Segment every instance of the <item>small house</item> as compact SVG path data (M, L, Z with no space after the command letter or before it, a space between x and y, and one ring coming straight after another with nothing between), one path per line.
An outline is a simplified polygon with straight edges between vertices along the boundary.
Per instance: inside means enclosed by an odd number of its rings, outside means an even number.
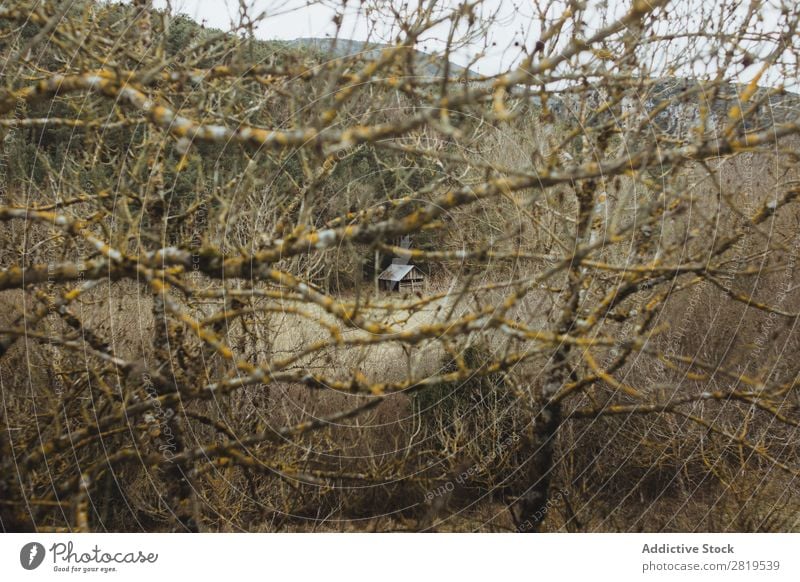
M424 281L424 275L415 265L405 264L398 262L394 262L379 275L379 286L381 290L388 291L398 291L396 292L422 290Z

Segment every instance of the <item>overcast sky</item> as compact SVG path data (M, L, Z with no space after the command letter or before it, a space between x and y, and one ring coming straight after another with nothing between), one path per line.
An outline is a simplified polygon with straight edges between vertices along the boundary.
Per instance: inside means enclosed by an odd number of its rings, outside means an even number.
M481 7L481 17L492 19L487 38L477 38L450 56L452 61L464 67L478 51L484 51L485 55L471 69L484 75L497 73L518 61L523 47L532 45L541 24L532 7L535 3L528 0L487 0ZM245 0L251 16L267 14L255 32L259 38L288 40L305 37L325 37L335 34L334 15L342 10L342 2L338 0L324 0L310 4L305 0ZM391 42L397 31L391 28L392 18L374 10L374 6L386 5L389 0L348 0L340 37L364 41ZM239 20L239 0L170 0L171 8L213 28L228 29ZM701 13L714 14L720 4L715 0L678 0L671 4L672 31L687 31L698 25ZM628 0L594 0L585 18L590 29L598 29L622 14L631 5ZM685 46L681 41L674 41L665 47L653 48L653 70L663 69L664 63L679 62L688 56L701 54L708 45ZM767 7L753 32L777 32L780 3L796 0L767 0ZM426 52L433 52L442 48L447 29L441 28L424 37L418 48ZM787 79L785 74L775 71L763 77L761 84L786 83L787 88L797 88L797 79ZM702 59L693 65L693 71L679 70L682 75L713 73L713 59ZM757 63L747 69L734 71L740 82L747 82L759 67ZM747 47L756 55L767 54L773 47L765 43L755 43ZM555 0L547 17L556 19L563 8L562 0ZM444 7L458 5L462 0L443 0L438 3ZM157 8L165 8L168 0L153 0ZM743 15L748 3L741 1L737 12ZM393 6L400 7L405 1L394 0ZM732 26L736 23L735 15L729 19ZM373 7L373 12L366 12L365 7Z
M522 46L529 38L533 10L525 7L526 1L489 0L481 7L483 17L491 17L495 20L486 43L481 39L451 56L452 61L463 66L469 62L478 50L484 50L484 44L490 45L485 57L472 68L480 73L491 74L511 65L519 56L521 50L513 45L516 40ZM342 3L335 0L325 0L308 5L307 0L247 0L252 15L263 13L267 16L256 31L259 38L287 40L306 37L323 37L335 35L334 15L342 11ZM340 37L363 41L390 42L396 33L389 24L393 19L376 12L367 14L358 0L350 0L344 14L345 18ZM171 0L172 8L212 27L226 29L238 20L239 0ZM431 52L442 48L443 44L435 31L423 38L419 48ZM440 4L444 7L458 5L460 0L446 0ZM154 6L161 8L166 6L167 0L154 0ZM439 33L446 33L446 29L440 29Z

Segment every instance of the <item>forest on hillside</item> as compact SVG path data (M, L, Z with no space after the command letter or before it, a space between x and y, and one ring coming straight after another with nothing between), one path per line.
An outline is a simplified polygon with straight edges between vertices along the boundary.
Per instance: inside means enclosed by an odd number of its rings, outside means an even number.
M335 33L326 39L262 40L271 18L242 2L230 29L217 29L145 0L128 2L11 0L0 5L0 527L10 532L257 532L412 531L553 532L644 531L795 532L800 530L800 269L800 34L800 4L782 1L631 0L619 3L535 0L524 39L510 43L511 63L492 73L476 72L500 19L489 1L396 3L368 0L358 8L381 22L383 34L357 41L345 36L346 1L331 20Z

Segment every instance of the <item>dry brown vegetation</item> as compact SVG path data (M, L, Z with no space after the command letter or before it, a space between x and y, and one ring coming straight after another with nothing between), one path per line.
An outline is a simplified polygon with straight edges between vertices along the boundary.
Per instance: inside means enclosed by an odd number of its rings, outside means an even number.
M600 5L570 0L534 2L533 26L512 68L490 77L446 65L460 38L480 39L494 24L484 2L408 4L366 2L393 30L391 42L375 50L327 54L316 47L257 41L255 16L243 8L238 29L217 32L139 1L120 6L84 0L55 5L19 0L0 6L0 170L0 524L5 531L797 531L800 506L798 447L800 404L798 234L800 230L800 100L783 85L798 77L800 7L789 2L706 3L635 0L599 22ZM376 275L395 256L408 258L427 274L424 293L377 292ZM433 57L417 52L423 38L449 39ZM410 235L409 251L396 245Z

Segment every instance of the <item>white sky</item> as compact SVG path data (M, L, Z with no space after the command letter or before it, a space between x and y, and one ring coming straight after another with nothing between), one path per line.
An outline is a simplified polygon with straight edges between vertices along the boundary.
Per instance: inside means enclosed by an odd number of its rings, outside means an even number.
M247 0L251 15L267 14L256 31L261 39L291 40L296 38L333 36L337 30L333 20L334 15L342 11L342 3L335 0L323 0L310 5L304 0ZM524 2L497 0L488 0L482 8L484 17L493 16L498 20L491 28L489 41L498 43L473 69L480 73L491 74L509 66L519 55L520 49L513 46L514 40L523 44L528 40L532 11L521 6ZM396 32L388 24L393 18L375 11L368 15L359 0L349 0L345 13L340 38L383 43L390 42ZM187 15L214 28L227 29L239 18L239 0L171 0L173 10ZM479 46L475 42L470 49L459 51L451 56L451 61L464 66L483 45L482 38ZM434 34L426 37L418 48L426 52L432 52L443 47L443 42ZM453 7L459 5L460 0L439 0L442 7ZM154 6L164 9L168 0L154 0ZM442 34L446 34L446 29L440 29ZM402 2L395 2L395 6L400 6Z
M529 0L487 0L481 7L481 17L492 19L487 38L474 39L451 56L451 61L463 66L479 51L484 50L485 54L472 68L476 73L493 74L509 67L519 59L522 46L532 47L541 24L534 6L546 3ZM267 14L256 30L258 38L289 40L304 37L326 37L335 34L334 15L342 10L342 1L326 0L310 3L305 0L243 0L249 8L249 15ZM392 19L386 11L387 4L401 11L406 1L416 5L414 0L347 0L340 37L363 41L390 42L397 31L391 28ZM240 0L153 0L156 7L165 8L169 2L171 8L211 27L226 30L239 20ZM698 26L701 13L719 19L718 8L720 3L715 0L675 0L671 5L671 32L686 32ZM654 49L650 56L654 70L663 70L665 64L676 63L707 51L708 42L687 47L688 41L679 40ZM596 0L588 2L590 7L584 19L587 24L586 35L600 28L628 9L631 0ZM777 36L780 5L796 6L796 0L767 0L761 20L751 31ZM793 74L772 70L761 80L762 84L784 83L789 89L797 87L797 61L788 64ZM441 50L448 29L440 28L423 39L418 48L426 52ZM767 54L771 48L770 43L752 42L747 47L755 56ZM759 67L757 63L747 69L732 71L740 82L747 82ZM705 65L702 60L691 67L694 74L714 71L714 62L708 59ZM564 6L564 0L554 0L546 18L551 19L558 17ZM725 22L735 23L737 14L742 15L750 3L739 0L737 8ZM445 9L457 6L462 0L439 0L439 4ZM689 75L687 68L680 68L672 74ZM383 6L384 16L377 7Z

